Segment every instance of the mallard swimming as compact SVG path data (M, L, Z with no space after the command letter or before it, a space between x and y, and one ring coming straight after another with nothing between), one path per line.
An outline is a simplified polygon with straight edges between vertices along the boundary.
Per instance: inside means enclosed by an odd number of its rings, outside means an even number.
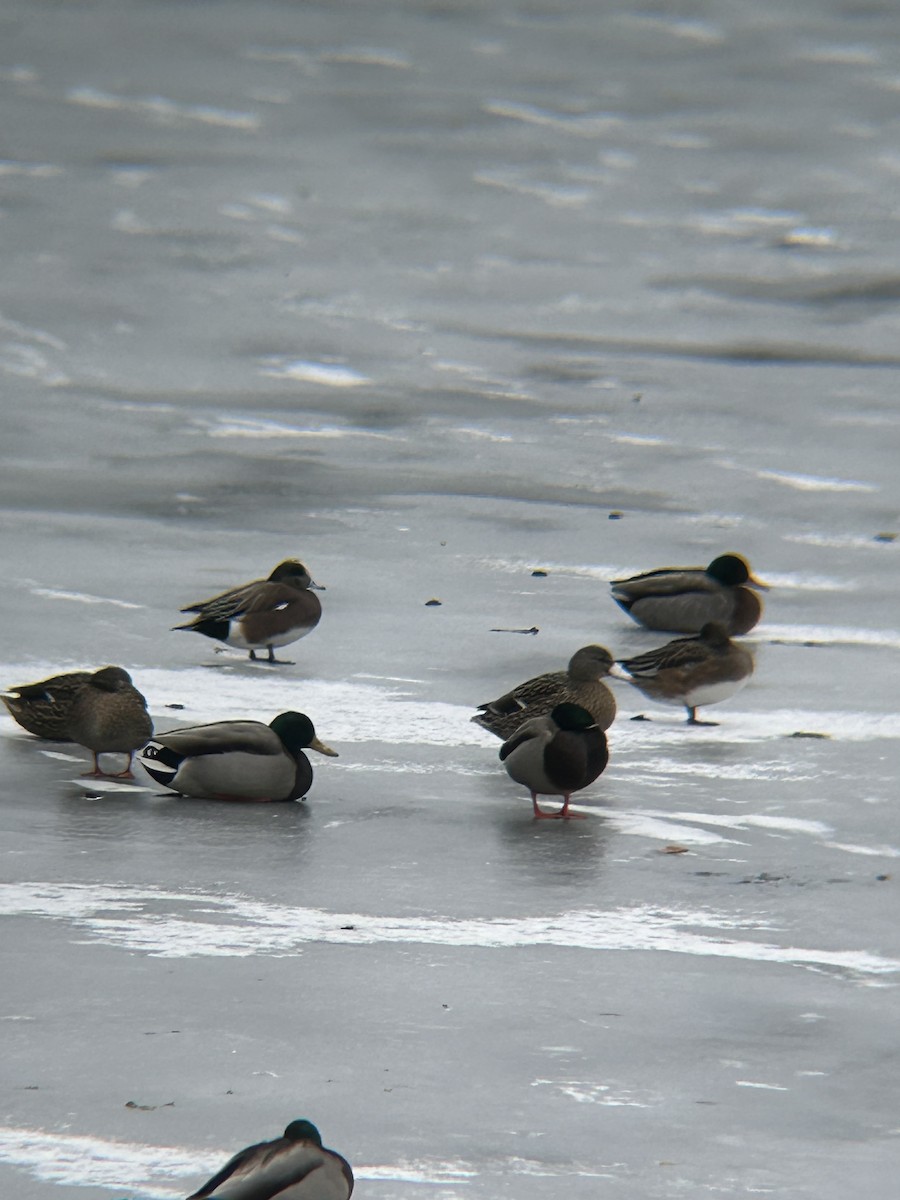
M143 696L134 686L128 672L118 666L107 666L93 673L74 695L67 722L68 738L92 750L95 769L86 776L132 779L131 764L133 753L153 734L153 725ZM111 774L101 769L98 756L102 753L128 753L128 764L125 770Z
M676 639L659 648L620 662L619 667L626 673L621 676L651 699L663 704L686 706L688 713L688 723L695 725L714 725L718 723L697 720L695 708L728 699L746 685L754 670L752 654L743 646L730 640L723 624L705 623L698 636Z
M727 554L716 558L705 568L662 568L611 583L612 597L630 617L648 629L696 634L708 621L723 624L730 635L746 633L756 625L762 613L762 601L753 589L768 591L768 586L752 576L748 563L738 554Z
M78 692L91 677L90 672L79 671L57 675L42 681L10 688L0 696L15 721L27 731L43 739L64 742L72 741L68 728L68 721L74 698Z
M318 1129L307 1119L290 1122L281 1138L252 1145L239 1152L201 1188L189 1196L187 1200L313 1200L348 1200L353 1190L354 1178L350 1164L336 1151L323 1147Z
M569 819L580 814L569 813L570 796L586 787L600 775L609 762L606 737L589 712L579 705L564 703L555 707L550 714L526 721L500 749L499 756L511 778L530 789L535 818ZM538 795L561 795L564 799L563 807L554 813L540 810L537 799Z
M279 714L269 725L253 720L224 721L174 730L158 735L139 752L138 760L155 781L183 795L212 799L268 801L290 801L306 796L312 783L313 770L302 749L309 748L327 756L338 757L336 752L317 738L312 721L304 714L290 711Z
M240 648L248 649L250 659L256 660L256 650L267 649L269 663L290 663L275 658L274 649L300 639L312 631L319 622L322 610L319 599L310 589L324 590L314 583L304 565L296 560L290 559L278 564L267 579L253 581L222 593L209 599L185 606L180 611L198 613L190 622L173 627L177 630L186 629Z
M601 731L608 729L616 715L616 703L613 694L601 681L611 670L614 661L608 650L598 645L588 645L578 650L571 658L566 671L550 672L533 678L519 685L495 701L479 705L479 712L471 720L503 739L509 738L524 721L550 713L556 705L566 702L579 705L590 713Z

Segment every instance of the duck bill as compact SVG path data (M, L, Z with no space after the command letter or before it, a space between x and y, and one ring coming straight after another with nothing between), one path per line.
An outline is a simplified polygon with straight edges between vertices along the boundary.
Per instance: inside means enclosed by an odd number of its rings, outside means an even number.
M771 585L759 580L751 575L748 579L745 585L755 590L766 591L771 590Z
M320 590L322 591L327 590L325 585L321 585L314 581L315 580L311 580L307 586L309 590Z
M334 750L315 736L309 744L309 748L314 750L325 756L334 757L339 757L338 752Z

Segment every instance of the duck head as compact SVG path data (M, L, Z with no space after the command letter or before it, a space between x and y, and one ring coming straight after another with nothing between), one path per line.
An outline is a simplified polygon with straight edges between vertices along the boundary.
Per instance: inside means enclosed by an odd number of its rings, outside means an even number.
M93 673L88 681L89 685L105 692L114 693L132 687L132 680L128 672L121 667L107 666Z
M325 590L324 586L314 583L306 567L299 560L288 559L277 565L268 577L268 582L288 582L301 590L311 588L315 590Z
M562 730L574 732L582 732L596 727L596 722L593 716L585 709L579 705L566 702L558 705L549 714L552 721Z
M604 647L597 645L589 645L577 650L568 663L568 672L572 679L583 681L592 681L597 680L609 674L614 662L610 652Z
M730 553L715 558L706 569L706 573L724 586L729 587L745 586L764 591L769 590L769 586L753 576L746 560L738 554Z
M327 756L338 757L338 753L324 743L316 736L313 724L309 717L304 714L292 711L288 711L278 715L270 723L270 728L276 733L287 750L293 753L309 748Z
M321 1147L322 1143L320 1134L316 1126L307 1119L298 1119L289 1123L284 1132L284 1138L293 1141L311 1141Z

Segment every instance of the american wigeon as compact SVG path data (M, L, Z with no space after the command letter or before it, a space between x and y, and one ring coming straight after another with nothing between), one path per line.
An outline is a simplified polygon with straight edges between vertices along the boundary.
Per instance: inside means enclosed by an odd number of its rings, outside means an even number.
M320 621L322 609L319 599L310 589L323 590L313 582L305 566L297 560L289 559L277 565L268 578L254 581L226 591L209 599L185 606L181 611L198 614L190 621L172 628L193 631L236 647L249 650L249 657L255 661L257 650L267 649L269 663L290 663L275 658L274 649L300 639L312 631Z
M746 685L754 670L754 660L749 651L739 643L731 641L723 624L705 623L698 636L676 639L659 648L619 662L621 676L649 698L663 704L687 707L689 725L715 725L715 722L700 721L696 716L696 708L728 699Z

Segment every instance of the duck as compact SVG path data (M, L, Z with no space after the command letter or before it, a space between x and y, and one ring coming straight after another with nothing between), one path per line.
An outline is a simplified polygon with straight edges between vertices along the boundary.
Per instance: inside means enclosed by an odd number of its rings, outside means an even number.
M697 634L708 621L723 624L730 636L748 633L760 620L764 606L756 591L769 591L768 585L754 577L746 560L738 554L728 553L713 559L707 567L666 567L611 582L612 597L631 618L646 629Z
M696 636L676 639L656 649L618 662L614 675L625 679L650 699L666 705L684 706L688 713L687 724L716 726L717 722L699 720L696 715L697 707L720 702L729 698L745 686L754 672L754 661L750 652L741 644L730 639L726 627L720 623L707 622Z
M93 755L93 770L84 774L90 778L134 779L131 767L134 752L153 734L153 725L144 696L134 685L128 672L119 666L107 666L92 673L74 695L65 726L69 739L90 749ZM110 773L102 770L99 760L100 753L127 753L129 762L124 770Z
M338 753L318 738L311 720L306 714L288 711L278 715L268 724L253 720L231 720L171 730L150 740L139 752L138 761L156 782L182 795L210 799L260 801L288 801L300 799L308 793L313 779L312 767L303 750L308 748L330 757L337 757Z
M189 1196L186 1200L348 1200L353 1190L354 1178L350 1163L338 1152L324 1147L318 1129L310 1120L300 1119L288 1124L282 1137L248 1146L232 1157L207 1183Z
M499 756L511 778L530 790L535 819L569 819L582 816L569 811L571 794L587 787L603 772L608 762L608 749L606 736L589 711L579 705L567 702L558 705L547 715L532 718L521 725L500 749ZM538 795L562 795L563 807L555 811L543 811L538 804Z
M287 559L277 565L266 579L254 580L207 599L184 606L180 612L197 614L193 619L172 629L193 631L235 647L249 650L249 659L257 661L256 650L267 650L267 662L279 665L292 665L289 661L275 658L275 649L305 637L319 624L322 610L320 601L311 589L325 590L313 581L306 567L296 559Z
M508 739L523 722L532 718L547 715L556 705L567 702L579 705L590 713L598 727L605 731L612 724L616 714L616 701L611 691L601 680L608 675L614 664L613 657L606 648L598 645L586 645L574 653L565 671L550 672L535 677L515 687L496 700L479 705L479 711L471 720L502 739Z
M72 742L68 730L68 719L75 696L91 677L91 672L77 671L57 675L38 682L10 687L6 692L0 693L0 697L13 718L22 728L42 739L61 742Z

